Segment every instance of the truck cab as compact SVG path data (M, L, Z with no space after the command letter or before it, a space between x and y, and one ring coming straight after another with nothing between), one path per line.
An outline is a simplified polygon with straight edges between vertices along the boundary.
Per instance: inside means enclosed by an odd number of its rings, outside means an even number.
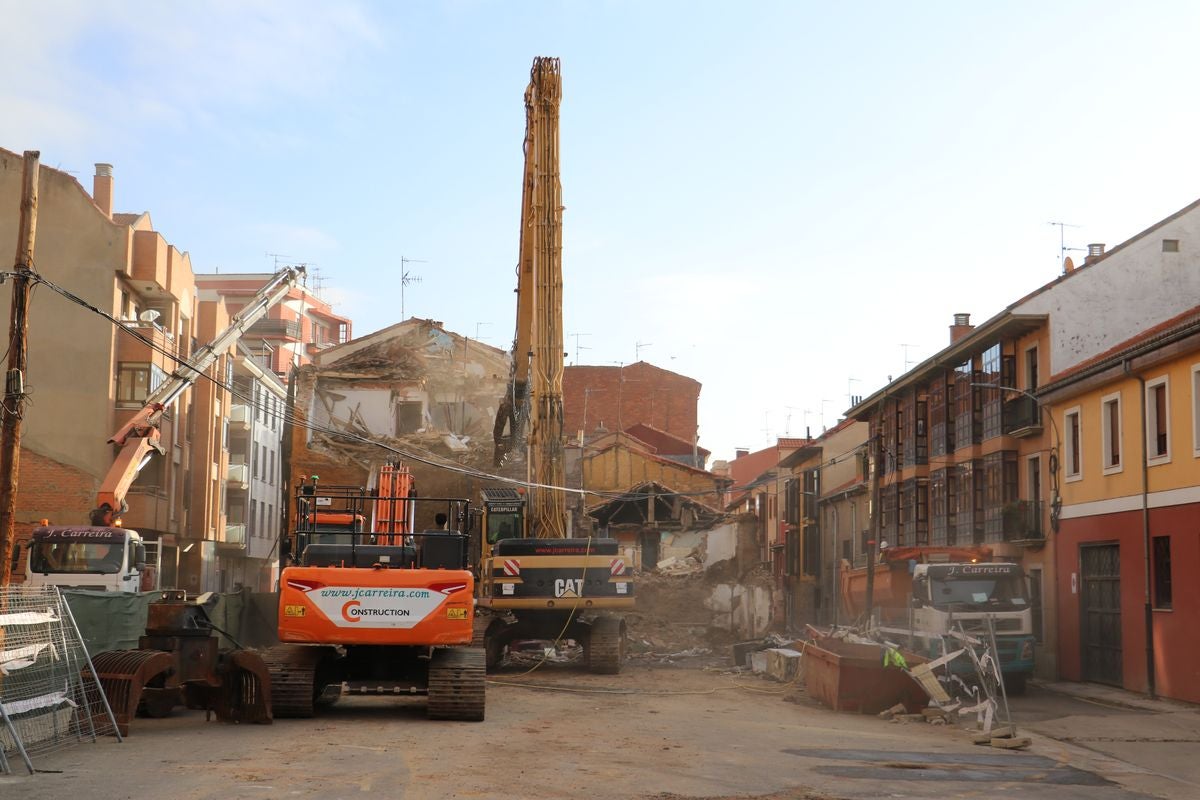
M1024 572L1019 564L994 562L990 563L922 563L913 565L910 629L931 639L955 632L959 626L969 635L987 640L989 635L989 618L996 638L999 659L1006 683L1014 690L1021 690L1034 667L1034 643L1031 609Z
M35 529L27 546L26 563L27 584L34 586L53 585L63 589L82 589L133 593L154 587L153 570L147 564L145 543L136 531L117 527L66 526L43 526Z

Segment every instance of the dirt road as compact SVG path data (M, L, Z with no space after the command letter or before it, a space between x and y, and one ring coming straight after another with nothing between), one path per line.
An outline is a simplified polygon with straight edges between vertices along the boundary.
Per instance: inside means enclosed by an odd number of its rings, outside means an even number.
M526 676L509 670L489 686L487 721L480 723L427 722L421 699L345 698L315 720L280 720L270 726L233 726L204 721L200 712L184 712L166 720L138 719L126 743L82 744L37 765L58 772L0 778L0 796L34 800L41 798L224 800L231 798L519 798L678 798L739 796L869 798L900 796L986 797L1001 794L1058 800L1115 800L1138 796L1102 778L1074 754L1068 763L1035 753L1010 753L971 746L962 732L924 725L904 725L824 710L802 695L789 702L780 693L796 691L760 678L692 669L631 665L621 676L595 676L570 668L547 668Z

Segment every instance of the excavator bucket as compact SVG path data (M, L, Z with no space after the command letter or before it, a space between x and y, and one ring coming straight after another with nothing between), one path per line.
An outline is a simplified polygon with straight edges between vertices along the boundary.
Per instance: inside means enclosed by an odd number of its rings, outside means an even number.
M97 677L113 711L121 736L128 736L130 723L137 712L144 688L159 677L167 678L175 669L175 655L170 652L155 650L118 650L99 653L92 659Z
M214 709L219 720L237 723L270 724L273 720L271 701L271 681L267 664L260 655L248 650L233 650L222 653L216 668L219 686L211 691L215 698Z

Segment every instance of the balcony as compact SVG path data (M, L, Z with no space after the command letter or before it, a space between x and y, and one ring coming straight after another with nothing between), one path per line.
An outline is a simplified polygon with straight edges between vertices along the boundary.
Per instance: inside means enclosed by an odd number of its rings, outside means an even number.
M1003 433L1018 438L1040 435L1043 430L1039 405L1034 397L1022 395L1004 402L1003 411Z
M1043 544L1045 539L1044 512L1044 501L1021 500L1006 504L1001 510L1002 536L1004 542L1031 544Z
M228 487L232 489L239 489L244 490L249 488L249 479L250 477L248 464L242 463L230 463L228 470L226 480Z
M248 405L240 403L235 403L230 406L229 421L231 430L250 431L253 416L252 411Z
M259 338L286 338L296 340L300 340L300 323L294 320L260 319L248 328L242 338L248 342Z
M225 548L245 548L246 544L246 524L226 524L224 531L224 537L218 544Z

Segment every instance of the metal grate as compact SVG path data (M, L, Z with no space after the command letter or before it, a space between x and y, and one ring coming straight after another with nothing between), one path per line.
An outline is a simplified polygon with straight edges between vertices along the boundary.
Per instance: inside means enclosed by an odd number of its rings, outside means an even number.
M99 684L71 612L56 586L13 586L0 589L0 772L9 772L18 759L33 774L33 758L103 736L118 735L114 718Z

